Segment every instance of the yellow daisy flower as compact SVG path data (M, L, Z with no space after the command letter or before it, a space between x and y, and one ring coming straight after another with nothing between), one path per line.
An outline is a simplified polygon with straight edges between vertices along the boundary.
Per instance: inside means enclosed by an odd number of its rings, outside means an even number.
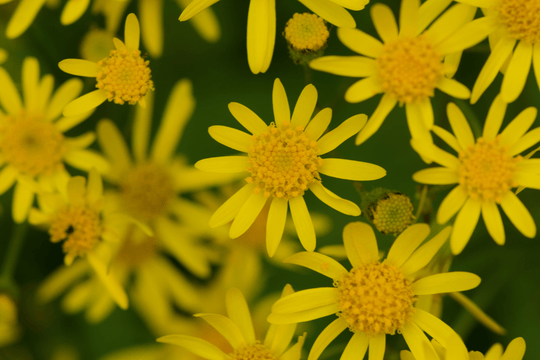
M163 51L164 25L163 18L164 4L163 0L138 0L138 13L140 17L142 42L150 55L155 58L161 57ZM122 17L131 0L96 0L95 12L101 12L105 17L106 29L112 33L116 33ZM220 26L216 16L212 9L209 8L203 11L197 16L191 19L190 22L202 38L210 42L215 42L220 38L221 32ZM191 0L175 0L181 8L187 7Z
M334 314L338 316L317 338L308 356L308 360L317 360L326 347L347 328L354 334L341 356L341 360L362 359L369 348L369 360L383 359L387 335L393 335L396 331L402 334L409 347L418 360L438 359L435 351L424 331L452 351L452 359L467 359L467 351L461 339L449 326L433 315L416 307L417 296L468 290L477 287L481 279L472 273L458 272L438 274L416 279L413 274L427 265L447 239L451 230L449 226L420 247L431 232L427 224L413 224L399 235L390 249L386 260L380 262L377 243L373 229L367 224L353 221L344 228L343 239L348 258L353 267L350 271L330 257L317 253L301 252L290 257L286 262L303 266L327 276L334 281L334 287L318 288L300 291L279 300L275 303L268 321L274 324L283 324L308 321Z
M344 141L358 132L365 124L366 116L362 114L351 117L336 128L321 137L330 123L332 112L330 108L323 109L309 122L317 101L317 91L312 84L305 87L298 100L291 119L289 104L285 90L279 79L274 81L273 100L275 122L268 125L247 107L238 103L229 103L229 109L232 114L252 135L239 130L223 126L213 126L209 128L210 135L217 141L233 149L247 153L247 156L230 156L218 157L201 160L194 165L199 169L212 172L225 173L248 172L247 184L222 205L214 214L210 222L210 227L217 227L234 220L230 228L229 234L231 238L237 238L248 230L263 208L269 198L271 199L266 230L266 242L268 254L273 256L281 240L289 207L300 241L306 250L313 251L317 242L312 220L303 197L308 188L322 201L331 207L347 215L356 216L360 215L360 208L352 202L341 198L323 186L319 174L356 181L366 181L379 179L386 175L386 171L379 166L359 161L331 158L322 159L320 156L332 151Z
M482 137L475 141L472 131L463 113L455 104L450 103L447 109L448 117L455 136L440 127L434 126L434 132L459 154L458 158L430 143L412 140L413 147L420 154L427 154L437 163L443 166L419 171L412 176L415 181L426 184L459 184L447 196L440 205L437 215L437 220L440 225L445 223L458 213L450 241L452 252L457 255L464 249L474 231L481 213L489 233L498 245L503 245L505 241L505 234L501 217L496 204L499 204L510 220L523 235L533 239L536 235L536 225L528 210L510 189L519 186L540 189L540 166L537 159L525 159L519 154L540 141L540 128L526 133L537 117L537 110L532 107L525 109L508 125L502 133L498 134L506 111L506 106L499 95L491 106L484 127Z
M94 168L89 173L87 184L84 177L78 176L72 177L67 183L66 187L58 193L39 193L38 198L40 209L32 208L29 217L29 222L34 225L47 228L52 243L63 242L62 246L65 254L64 262L69 267L77 257L85 257L99 279L106 287L113 299L125 310L128 306L127 296L120 284L109 273L106 257L110 252L106 245L111 245L118 241L118 236L123 230L129 218L120 213L112 213L104 210L103 186L101 177ZM81 295L91 289L87 286L85 289L79 288L75 298L80 299Z
M4 68L0 67L0 106L0 155L2 159L0 174L0 194L4 193L16 182L12 207L14 221L20 223L25 220L34 200L34 194L41 189L51 190L56 187L63 186L69 177L64 167L64 163L86 171L94 166L100 171L106 171L108 164L96 153L86 149L95 139L94 132L88 132L76 138L67 138L63 134L89 117L92 113L87 111L75 117L62 117L61 113L64 106L82 91L82 82L77 79L68 80L53 93L55 79L50 75L45 75L40 81L40 72L38 60L28 56L23 62L22 77L23 103L16 86L10 76Z
M66 59L59 63L60 69L69 74L88 77L95 77L97 82L96 86L98 89L74 100L65 106L63 110L64 116L75 116L93 109L102 104L105 100L113 101L117 104L123 104L128 103L132 105L139 103L142 107L146 106L145 97L148 91L154 90L148 61L144 60L139 49L140 31L138 19L134 14L128 14L125 25L125 43L115 37L113 40L116 50L112 50L108 57L96 63L91 61L79 59Z
M170 335L159 338L158 342L178 345L205 359L239 360L248 359L300 360L305 334L299 337L298 342L287 350L296 330L296 323L283 325L270 325L263 343L256 339L255 332L247 303L241 291L236 288L231 288L226 294L226 305L228 317L217 314L196 314L195 316L202 318L218 331L230 344L234 350L229 354L227 354L208 341L195 337L183 335ZM295 292L288 284L282 292L282 297Z
M503 351L502 345L498 343L494 345L487 351L485 355L477 351L473 351L469 352L469 360L522 360L525 352L526 345L524 339L519 337L511 341L506 350L507 351ZM440 360L448 360L452 359L447 354L447 350L434 340L432 340L433 345L437 352ZM407 350L403 350L400 354L401 360L416 360L413 354Z
M462 84L445 76L444 57L455 53L472 46L483 40L487 35L484 25L485 20L470 21L474 15L475 8L465 5L455 5L443 14L428 28L429 24L442 12L448 3L427 0L421 7L419 0L403 0L401 3L399 32L394 15L388 6L381 4L374 4L371 8L371 17L383 43L358 29L338 29L338 36L344 45L363 56L325 56L309 62L311 68L337 75L363 78L352 85L345 94L345 100L351 103L358 103L380 93L384 94L377 108L366 125L359 133L356 139L356 145L361 144L374 134L397 103L404 104L411 137L431 141L429 131L433 127L434 117L430 98L434 96L434 90L438 89L456 98L469 99L470 91Z
M276 28L276 19L275 0L251 0L249 6L247 29L247 46L248 62L250 69L254 74L265 73L269 67L272 59L274 49ZM370 0L298 0L315 13L327 21L339 27L353 28L357 26L354 19L346 9L357 11L363 9ZM184 10L180 16L179 21L187 21L220 0L192 0Z
M540 33L538 29L540 25L540 2L528 0L455 0L462 3L482 7L485 18L486 30L489 30L491 53L482 69L472 90L471 103L476 103L480 97L493 81L499 72L503 70L504 76L500 93L503 101L510 103L518 98L524 87L532 64L534 68L538 85L540 86Z

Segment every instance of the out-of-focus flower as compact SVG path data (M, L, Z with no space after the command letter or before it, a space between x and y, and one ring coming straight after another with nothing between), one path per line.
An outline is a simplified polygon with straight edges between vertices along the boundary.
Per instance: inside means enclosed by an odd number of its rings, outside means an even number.
M519 337L511 341L505 352L501 344L497 343L488 350L485 355L477 351L469 351L469 360L522 360L525 352L526 345L524 339ZM436 341L432 339L432 343L437 352L439 360L451 360L452 358L448 355L448 351ZM401 360L416 360L415 356L410 352L404 349L400 354Z
M274 49L276 28L276 19L275 0L251 0L249 6L247 30L247 50L249 67L254 74L265 73L269 67L272 59ZM336 0L299 0L309 9L327 21L339 27L354 28L356 24L354 19L351 15L345 8L352 10L362 10L370 0L352 0L347 2ZM185 21L190 19L220 0L192 0L179 17L179 21Z
M420 247L431 231L427 224L413 224L398 236L384 261L380 262L377 243L374 232L368 224L355 222L344 227L343 238L347 256L353 267L350 271L330 257L317 253L300 252L290 257L286 262L303 266L325 275L334 281L334 287L320 288L304 290L282 298L275 303L268 321L274 324L284 324L308 321L334 314L338 317L319 335L310 352L307 360L316 360L332 340L347 328L354 333L341 358L351 357L362 359L369 346L369 359L381 359L385 351L386 335L394 335L396 331L402 334L412 352L420 359L437 359L435 351L423 330L453 352L452 359L467 359L468 354L464 344L457 334L441 320L433 315L416 307L417 296L468 290L477 287L481 279L472 273L458 272L438 274L416 279L413 274L427 265L449 236L452 228L448 227Z
M506 110L506 105L498 95L491 106L484 127L482 137L475 140L471 129L463 113L455 104L449 103L447 110L448 116L454 135L439 127L434 126L434 132L459 154L458 158L430 143L412 140L413 148L422 155L428 156L444 167L438 167L422 170L412 175L415 181L426 184L458 184L443 200L437 214L438 224L445 224L458 212L450 242L452 251L456 255L464 249L474 231L481 213L489 233L498 245L504 245L505 235L501 216L496 204L500 204L503 210L511 221L522 234L533 239L536 234L536 225L528 210L510 189L519 186L540 189L540 162L536 159L525 159L519 154L540 141L540 128L527 132L536 119L537 113L536 108L531 107L524 110L499 134Z
M80 46L80 54L83 59L94 62L98 62L103 59L107 57L114 48L110 38L112 38L111 33L103 29L96 27L92 27L86 34L82 40Z
M437 1L426 1L421 8L419 0L403 0L401 4L399 33L396 20L390 8L383 4L374 4L371 9L371 17L383 43L358 29L338 29L338 36L345 46L363 56L330 56L322 57L311 62L310 68L331 73L336 75L365 78L352 85L345 94L345 100L352 103L357 103L368 99L379 93L384 94L377 108L366 125L359 133L356 139L356 145L361 144L375 133L396 104L405 105L408 124L412 138L431 141L430 131L434 123L434 115L430 98L434 96L434 90L438 89L456 98L469 99L470 91L462 84L445 76L444 57L472 46L484 39L487 35L482 20L471 21L476 9L467 5L455 5L443 14L426 30L428 26L444 9L431 6ZM424 154L426 162L430 158Z
M15 85L10 76L4 68L0 67L0 103L5 113L0 113L0 154L3 160L3 167L0 171L0 194L5 192L15 183L12 211L15 222L20 223L25 220L33 202L35 193L41 190L51 190L63 187L70 177L64 167L64 163L86 171L95 166L101 172L107 170L108 165L101 156L90 150L85 150L96 138L92 131L75 138L67 138L63 134L89 117L92 113L87 111L75 117L61 117L62 108L82 91L82 82L77 79L66 81L53 95L54 79L51 75L46 75L40 80L39 62L34 57L28 57L23 61L22 78L23 102Z
M85 257L92 268L118 305L125 309L129 306L127 296L118 281L108 273L107 260L103 258L111 252L105 248L119 241L119 237L129 219L122 214L104 211L103 186L101 176L94 170L90 170L87 184L84 177L78 176L72 177L68 182L65 189L59 189L60 193L51 193L43 192L38 195L40 209L34 208L30 211L29 220L30 224L47 227L51 242L63 242L62 246L65 254L65 265L70 266L77 257ZM85 293L89 294L91 288L87 286L86 288L79 288L74 298L80 301Z
M163 0L138 0L138 14L141 24L141 35L143 44L151 56L156 58L161 56L163 51L164 25L163 18L164 4ZM95 0L93 10L93 12L102 13L105 17L106 29L112 33L116 33L121 20L127 7L131 2L130 0ZM204 40L211 42L215 42L220 38L221 32L219 23L212 9L207 8L189 21ZM181 8L187 7L191 0L175 0Z
M4 63L8 58L8 54L6 50L2 48L0 48L0 65Z
M472 90L471 103L476 103L480 97L493 81L500 70L505 74L501 87L501 99L505 102L510 103L516 100L523 90L532 64L534 68L538 86L540 86L540 67L538 66L539 54L537 50L540 45L540 33L538 29L540 25L540 2L526 0L455 0L462 3L477 6L481 6L483 10L485 27L489 34L491 53L480 73Z
M8 345L18 340L20 333L17 316L17 308L12 298L4 294L0 294L0 348Z
M236 288L231 288L226 294L226 305L228 317L217 314L195 314L206 321L220 333L230 344L233 349L228 355L210 342L196 337L184 335L169 335L160 338L156 341L180 346L203 358L207 358L213 354L213 358L228 359L265 359L288 360L300 360L302 349L305 338L305 334L299 337L298 342L287 350L295 332L296 323L281 325L271 325L263 342L256 339L255 332L247 303L241 291ZM282 297L294 293L292 286L286 285L282 293Z
M116 38L113 39L116 50L111 50L110 55L97 63L88 60L76 59L66 59L59 63L60 69L69 74L88 77L95 77L97 82L96 87L99 88L68 103L63 110L64 116L74 116L92 110L107 100L113 101L117 104L127 104L134 105L139 103L142 107L146 106L145 97L148 92L154 90L148 60L144 60L139 49L140 31L139 23L135 14L129 14L126 20L125 29L125 43Z
M238 103L229 103L229 109L232 114L252 135L239 130L223 126L213 126L209 128L210 135L217 141L233 149L247 153L247 156L226 156L201 160L194 165L199 169L212 172L227 173L248 172L247 184L222 205L214 214L210 222L210 227L217 227L234 220L229 231L230 238L237 238L248 230L264 207L268 199L271 198L266 229L266 244L269 255L273 257L281 240L289 208L299 237L305 249L313 251L316 245L316 237L312 221L303 196L308 189L329 206L347 215L356 216L360 215L360 208L352 202L341 198L323 186L319 174L350 180L365 181L379 179L386 175L386 170L376 165L358 161L329 158L323 159L319 156L332 151L344 141L358 132L366 122L366 116L362 114L351 117L336 128L321 137L330 123L332 112L330 108L323 109L309 122L317 101L317 91L313 85L306 86L299 97L292 118L286 93L280 81L276 79L274 84L273 99L275 123L268 125L248 108Z

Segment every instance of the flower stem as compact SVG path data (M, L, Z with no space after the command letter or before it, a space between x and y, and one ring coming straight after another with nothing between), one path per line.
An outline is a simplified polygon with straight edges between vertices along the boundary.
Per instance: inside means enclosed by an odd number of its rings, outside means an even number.
M18 287L13 278L14 273L28 228L28 222L23 222L25 223L15 225L12 234L11 241L9 242L1 272L0 273L0 291L4 290L14 296L17 296L19 291Z

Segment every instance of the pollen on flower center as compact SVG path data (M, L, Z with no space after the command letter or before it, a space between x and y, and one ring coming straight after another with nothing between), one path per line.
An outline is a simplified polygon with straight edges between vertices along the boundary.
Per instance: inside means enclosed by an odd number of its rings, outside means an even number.
M309 185L315 181L320 181L318 170L324 161L317 154L317 142L309 139L304 133L302 127L292 128L287 120L278 128L272 123L266 131L259 135L253 135L253 140L250 149L247 171L252 174L245 181L256 184L254 192L258 193L262 192L265 197L271 196L288 199L293 197L302 196Z
M291 19L286 24L284 35L288 43L297 50L310 51L317 51L325 45L329 36L329 32L325 24L323 19L314 14L306 13L303 14L295 13Z
M63 252L77 256L81 256L92 250L99 240L102 232L102 228L99 214L95 211L85 206L68 206L58 212L49 229L49 234L53 243L64 241L63 246Z
M139 50L125 50L111 50L109 56L97 63L101 67L101 71L97 77L97 88L106 90L108 93L108 100L120 104L127 102L131 105L135 105L138 101L144 97L149 90L153 90L153 83L151 80L151 71L148 66L150 62L143 59Z
M277 357L271 353L271 352L267 347L263 345L258 342L254 343L256 344L247 345L239 348L229 355L233 360L277 360Z
M174 196L175 194L173 183L170 175L163 168L151 163L140 164L131 169L124 177L120 185L121 196L125 207L132 215L140 219L146 220L151 219L162 213Z
M510 35L519 40L525 41L530 44L534 44L540 42L540 2L532 0L500 0L495 7L495 9L498 13L499 20L503 23Z
M461 165L459 169L460 184L464 186L468 194L472 198L487 201L493 200L500 203L507 191L514 187L518 186L514 179L514 173L517 162L521 160L521 156L515 157L508 156L508 148L500 144L500 136L495 139L488 142L481 137L476 143L465 150L460 152L459 157L461 161Z
M376 66L382 86L384 92L397 98L400 103L410 103L430 97L434 96L434 90L443 73L442 57L435 51L434 47L424 35L413 38L402 38L394 42L384 44L382 55L376 59Z
M64 148L64 137L52 123L43 121L38 118L24 116L15 118L7 117L5 122L0 127L0 152L7 163L9 163L21 172L29 176L46 175L63 168L62 159Z
M336 281L334 285L338 290L338 304L341 310L338 315L347 321L352 332L362 332L370 336L375 336L379 334L394 334L396 330L399 331L410 321L414 311L413 305L416 300L412 290L411 282L403 276L401 269L385 262L381 263L377 261L358 268L354 268L340 280Z

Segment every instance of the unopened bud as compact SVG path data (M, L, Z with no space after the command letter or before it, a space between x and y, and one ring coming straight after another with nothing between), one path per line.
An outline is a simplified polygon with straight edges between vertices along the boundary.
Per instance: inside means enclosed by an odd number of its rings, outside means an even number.
M407 228L411 223L414 217L413 212L413 206L408 196L398 191L391 191L386 189L378 188L364 195L365 213L368 218L381 233L397 235Z
M329 36L329 32L324 20L316 15L308 13L301 14L296 13L287 23L283 34L288 43L290 55L293 60L296 64L301 64L305 65L314 59L323 55L324 48L327 46L327 41Z

